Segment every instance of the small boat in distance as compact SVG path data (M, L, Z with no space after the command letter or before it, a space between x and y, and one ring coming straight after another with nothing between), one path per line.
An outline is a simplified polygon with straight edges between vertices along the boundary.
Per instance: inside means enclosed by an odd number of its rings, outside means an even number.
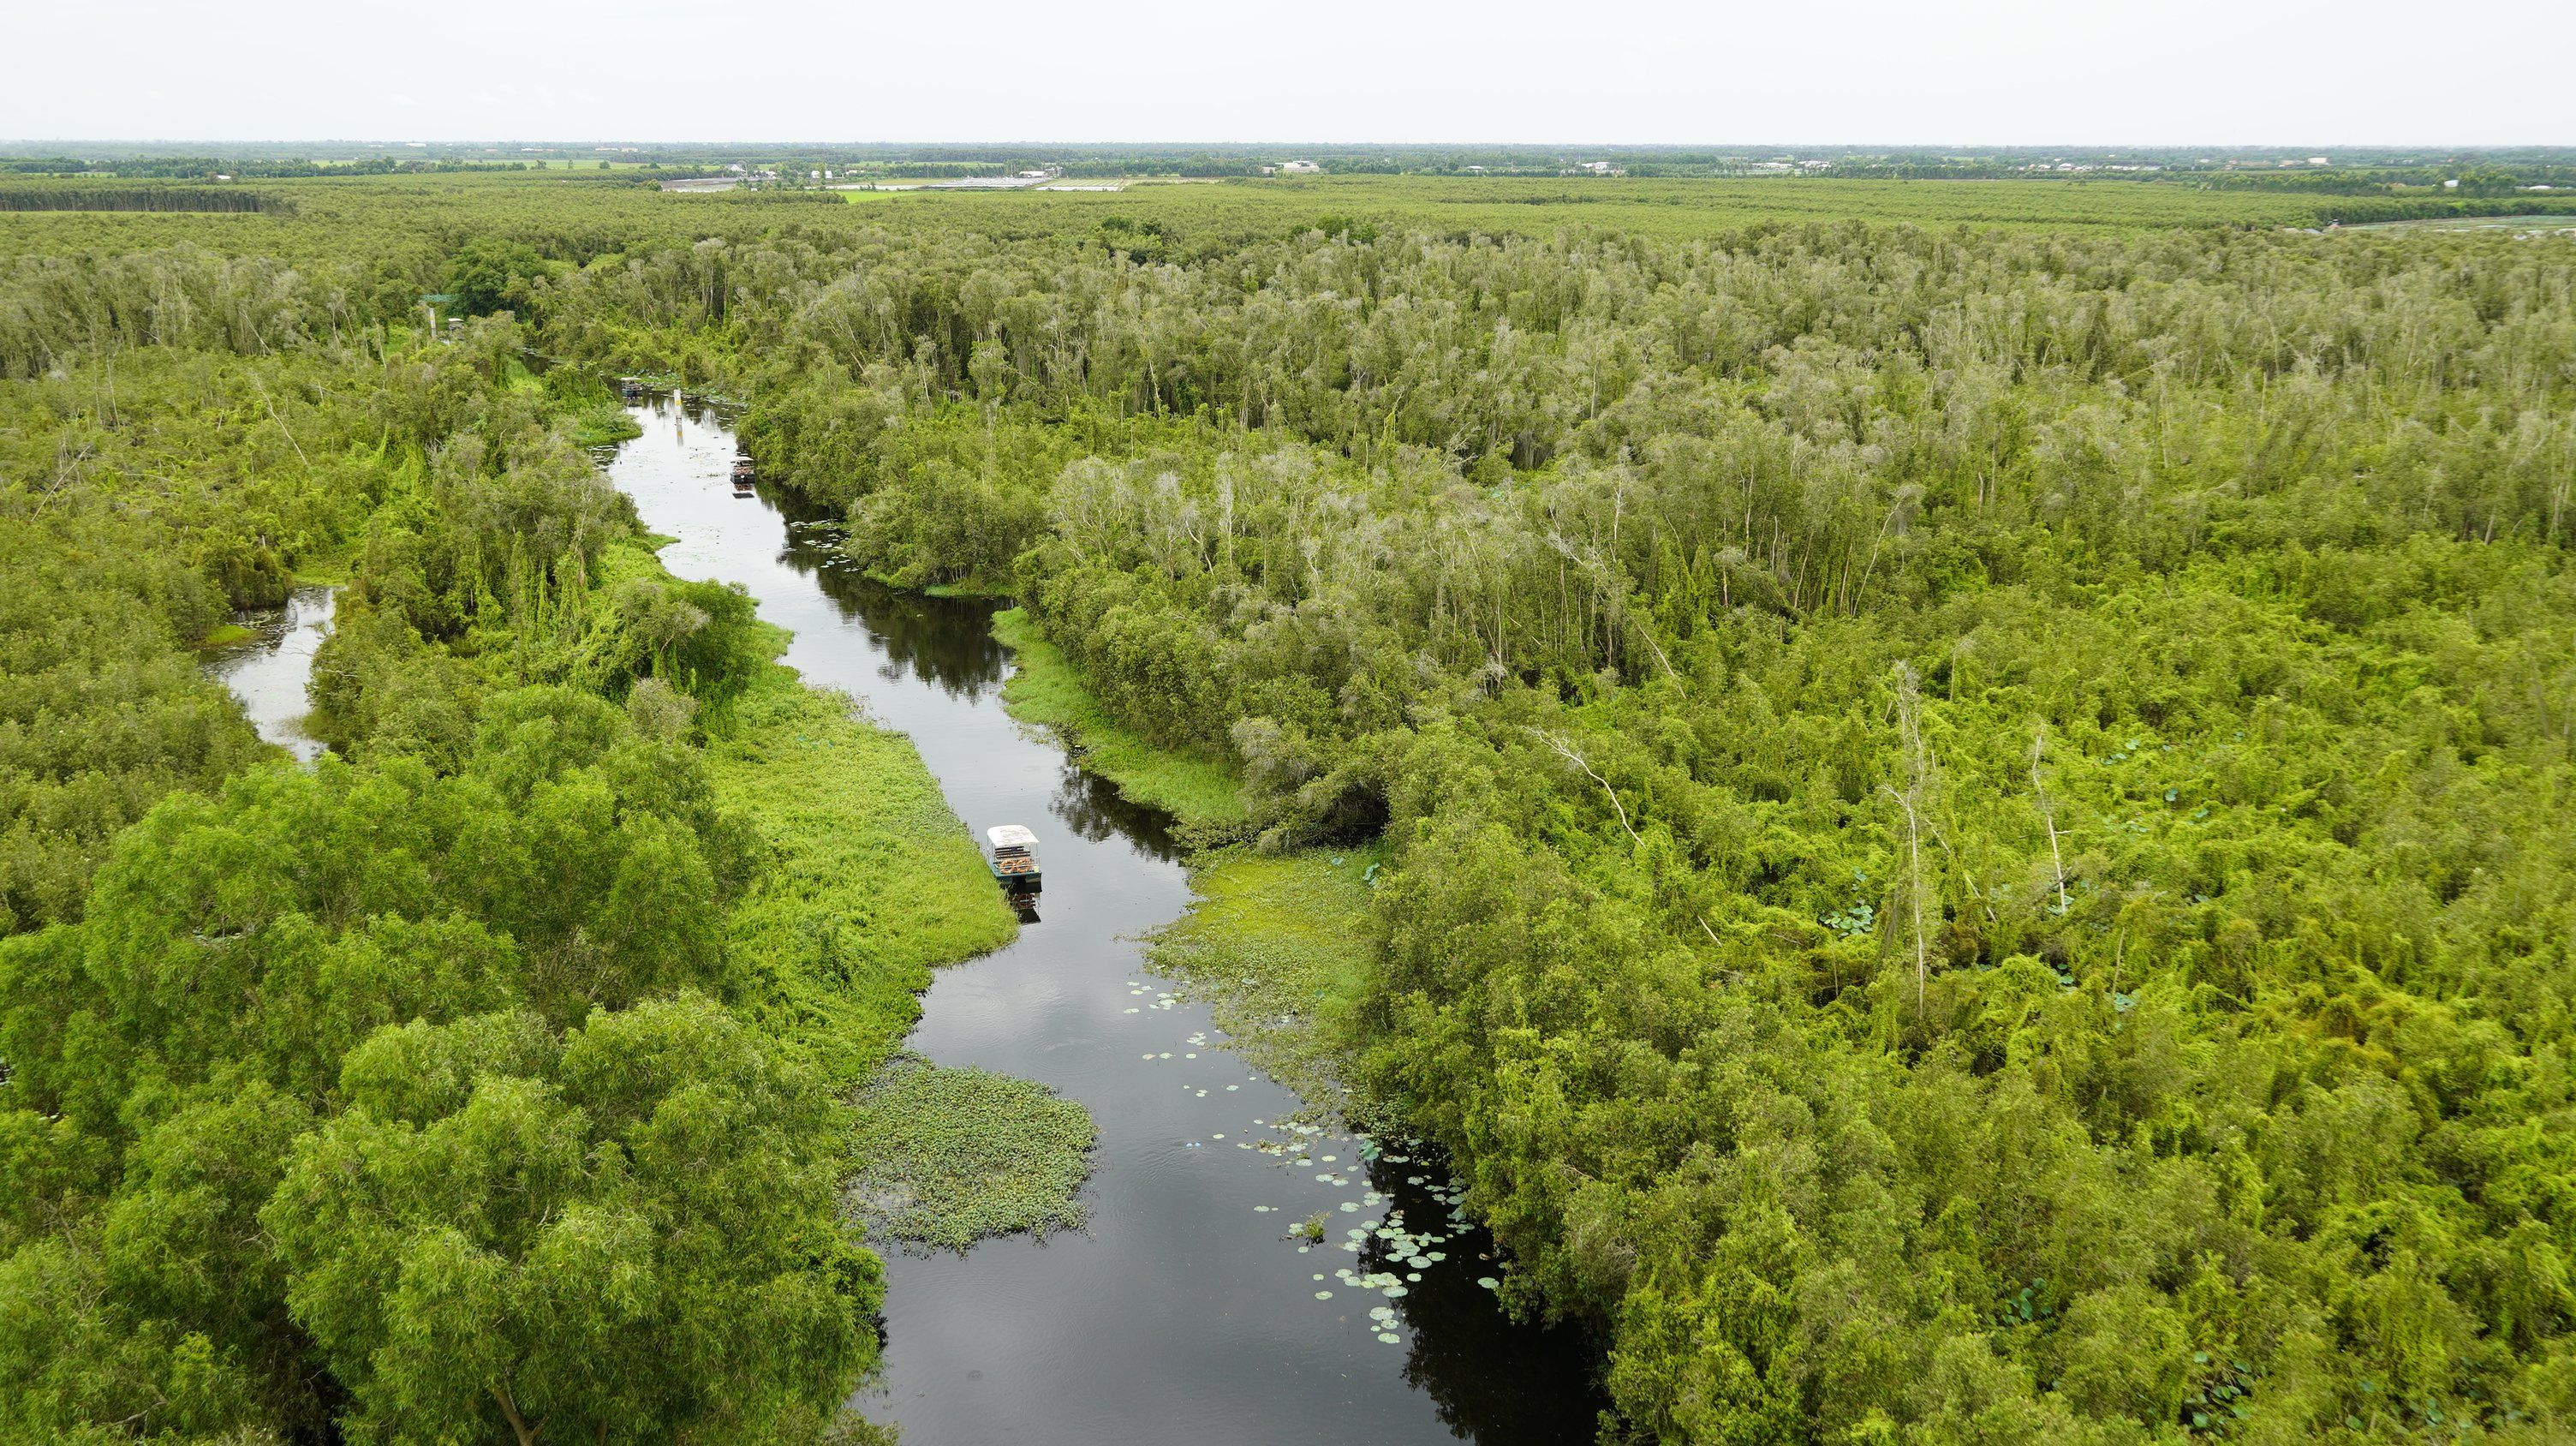
M732 464L731 478L736 496L754 496L755 474L753 460L746 455L738 455Z
M1036 853L1036 837L1028 828L1014 824L1004 824L987 829L987 862L991 872L1014 904L1033 904L1042 887L1042 877Z

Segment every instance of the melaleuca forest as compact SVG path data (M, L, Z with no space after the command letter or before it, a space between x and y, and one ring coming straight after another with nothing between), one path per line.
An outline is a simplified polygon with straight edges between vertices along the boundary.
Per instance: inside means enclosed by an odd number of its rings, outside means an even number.
M2243 1443L2569 1440L2576 1405L2576 150L2143 146L369 142L9 142L0 195L0 1439L91 1443L976 1442Z

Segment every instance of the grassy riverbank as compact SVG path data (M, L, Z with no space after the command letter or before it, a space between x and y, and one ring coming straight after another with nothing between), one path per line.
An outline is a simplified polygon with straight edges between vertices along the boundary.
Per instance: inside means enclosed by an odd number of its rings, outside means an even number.
M1366 992L1371 961L1367 924L1372 866L1384 853L1378 848L1260 853L1240 843L1250 816L1239 782L1222 764L1159 747L1114 720L1075 668L1022 608L996 613L993 633L1015 651L1015 670L1003 693L1012 715L1061 733L1080 767L1113 783L1125 798L1172 814L1183 836L1207 847L1191 863L1192 909L1148 939L1151 965L1212 1006L1213 1021L1243 1058L1293 1089L1311 1110L1346 1109L1345 1064L1354 1045L1353 1016Z
M1196 899L1189 913L1152 936L1148 948L1155 971L1184 981L1188 992L1211 1003L1214 1022L1241 1056L1295 1091L1313 1109L1343 1105L1344 1051L1352 1039L1353 1017L1367 988L1372 948L1366 931L1371 869L1379 851L1311 851L1275 857L1232 847L1202 856L1191 872Z
M1223 837L1241 830L1249 813L1234 777L1219 763L1163 750L1114 720L1059 651L1041 632L1023 609L1013 608L995 614L994 634L1015 652L1015 673L1004 688L1004 701L1014 717L1053 728L1064 737L1084 769L1110 781L1126 799L1170 813L1186 832Z
M1015 651L1015 670L1003 694L1012 715L1063 734L1080 767L1113 783L1125 798L1171 813L1185 838L1221 845L1197 854L1190 867L1194 901L1189 912L1148 939L1153 966L1211 1004L1214 1022L1246 1060L1288 1085L1313 1109L1342 1109L1353 1015L1366 991L1370 961L1367 921L1372 866L1384 853L1378 848L1264 854L1224 840L1243 836L1250 817L1240 784L1224 765L1159 747L1113 719L1073 665L1022 608L995 614L994 634Z
M792 670L777 665L738 701L705 752L719 805L746 818L761 838L761 874L728 919L728 945L763 981L758 1008L776 1030L807 1045L838 1088L853 1088L893 1054L919 1015L918 992L929 985L933 966L961 960L1010 942L1017 928L974 847L908 738L871 726L845 696L806 687Z

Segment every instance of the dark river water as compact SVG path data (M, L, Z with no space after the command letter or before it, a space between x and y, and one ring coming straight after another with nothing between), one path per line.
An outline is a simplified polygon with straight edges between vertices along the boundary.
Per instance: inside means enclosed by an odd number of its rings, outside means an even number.
M1204 1007L1168 997L1175 986L1147 972L1135 937L1182 914L1192 895L1162 821L1075 770L1052 740L1009 719L997 695L1011 657L988 633L990 604L901 594L858 577L822 547L830 531L769 495L737 499L725 478L735 442L717 414L663 398L635 410L645 434L617 449L609 471L652 531L678 539L661 553L675 575L744 584L765 618L795 632L786 660L813 683L857 694L880 723L909 735L970 830L1017 822L1036 830L1047 883L1042 907L1012 946L939 972L909 1047L941 1065L974 1066L1038 1080L1087 1105L1099 1127L1084 1234L987 1240L966 1254L889 1254L884 1374L859 1403L917 1446L1090 1442L1137 1446L1344 1442L1568 1443L1589 1440L1597 1400L1582 1339L1510 1324L1480 1280L1500 1273L1484 1235L1453 1219L1446 1178L1421 1160L1342 1132L1281 1129L1300 1102L1226 1050ZM1314 1211L1331 1220L1324 1244L1305 1250L1282 1235Z

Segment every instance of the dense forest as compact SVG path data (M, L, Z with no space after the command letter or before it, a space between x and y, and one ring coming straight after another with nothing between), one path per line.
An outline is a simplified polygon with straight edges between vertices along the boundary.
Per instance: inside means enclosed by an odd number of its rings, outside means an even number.
M273 265L184 251L28 268L7 279L11 383L0 389L8 610L0 628L0 1193L0 1437L33 1440L815 1439L873 1358L877 1265L838 1220L849 1128L839 1096L900 1035L923 962L880 948L881 981L818 1001L805 957L758 944L818 927L764 890L781 840L755 829L702 754L712 719L737 740L762 728L774 642L738 591L668 579L580 443L624 418L595 377L527 371L519 331L497 318L438 342L357 317L348 296ZM188 647L310 577L342 579L342 624L317 665L310 729L333 749L315 770L276 765ZM776 726L824 732L850 724L790 707ZM99 321L108 309L142 319L130 346ZM94 309L66 334L62 284ZM1008 915L974 893L988 941Z
M332 217L292 268L251 251L299 222L117 218L14 241L0 284L7 589L0 1123L0 1373L19 1434L458 1433L809 1436L868 1358L873 1262L830 1224L846 1068L798 1032L777 963L724 945L762 852L705 782L705 722L756 687L770 647L740 596L660 579L574 441L601 373L657 372L741 396L762 470L846 516L849 558L893 583L1009 594L1126 728L1240 782L1247 820L1198 820L1201 844L1379 847L1365 976L1325 1023L1354 1095L1437 1145L1510 1256L1504 1298L1603 1342L1608 1441L1735 1442L2561 1439L2576 1428L2576 1163L2568 1155L2576 925L2576 254L2563 239L2099 224L2006 231L1850 222L1514 234L1416 211L1240 209L981 211L662 198L566 185L375 238ZM250 735L178 646L327 558L347 567L350 620L316 678L317 771L250 768ZM487 316L439 347L403 331L420 293L473 285ZM469 1340L444 1327L466 1306L510 1328Z

